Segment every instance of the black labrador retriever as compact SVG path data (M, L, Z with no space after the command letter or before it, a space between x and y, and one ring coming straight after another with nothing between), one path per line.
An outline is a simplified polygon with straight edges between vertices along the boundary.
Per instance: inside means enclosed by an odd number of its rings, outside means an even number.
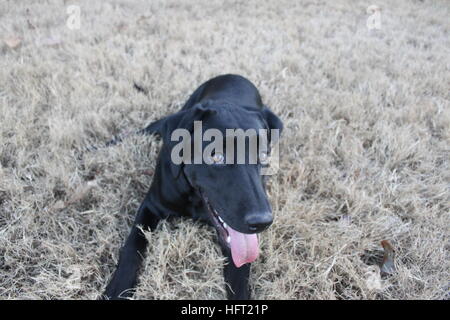
M220 245L226 260L224 274L229 299L250 299L248 281L251 262L257 258L259 250L258 233L266 229L273 221L271 209L265 190L261 162L238 164L225 164L223 154L213 153L210 162L200 164L176 163L170 158L175 144L170 137L174 129L185 129L192 133L195 121L202 121L203 129L214 128L224 132L226 128L238 129L278 129L280 133L283 126L281 120L263 104L257 88L248 80L241 76L228 74L216 77L204 83L193 93L180 111L157 121L139 132L145 134L158 134L163 138L163 144L157 163L153 181L148 192L138 210L132 230L121 250L117 268L104 293L104 298L115 299L130 297L136 284L138 271L147 242L140 228L154 230L160 220L173 216L189 216L214 226L217 231Z

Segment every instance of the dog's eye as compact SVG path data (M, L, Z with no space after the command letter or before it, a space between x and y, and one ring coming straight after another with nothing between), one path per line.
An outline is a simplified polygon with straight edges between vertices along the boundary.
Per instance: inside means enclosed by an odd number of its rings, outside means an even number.
M224 162L224 157L222 153L215 153L215 154L211 156L211 162L215 164L223 164Z
M268 160L268 156L267 152L260 152L259 159L262 164L265 164Z

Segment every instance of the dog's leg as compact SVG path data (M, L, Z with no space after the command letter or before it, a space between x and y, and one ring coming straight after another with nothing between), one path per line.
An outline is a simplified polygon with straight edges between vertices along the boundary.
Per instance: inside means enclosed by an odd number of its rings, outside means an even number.
M235 266L232 260L231 253L229 249L221 249L226 259L226 263L224 267L224 276L226 284L227 295L229 300L249 300L250 298L249 282L250 268L250 264L245 264L239 268Z
M110 299L118 299L130 297L133 295L133 290L136 284L138 271L141 264L144 253L147 243L146 239L140 228L154 230L161 218L148 209L148 199L144 200L139 209L131 231L124 245L121 249L117 268L111 280L105 290L104 297Z

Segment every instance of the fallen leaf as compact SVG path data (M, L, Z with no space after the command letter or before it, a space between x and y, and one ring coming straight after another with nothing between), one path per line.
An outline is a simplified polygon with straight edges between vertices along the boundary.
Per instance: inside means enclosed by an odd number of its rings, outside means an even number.
M21 45L22 41L19 37L11 36L13 37L10 37L3 39L4 42L9 48L14 49L18 48Z
M92 180L83 185L79 186L74 192L70 198L64 204L64 206L68 206L77 202L85 198L89 193L93 187L97 185L97 182L94 180Z
M395 252L391 244L387 240L383 240L382 242L381 240L381 244L384 249L384 255L380 268L381 274L389 275L394 273L395 271L395 263L394 265Z

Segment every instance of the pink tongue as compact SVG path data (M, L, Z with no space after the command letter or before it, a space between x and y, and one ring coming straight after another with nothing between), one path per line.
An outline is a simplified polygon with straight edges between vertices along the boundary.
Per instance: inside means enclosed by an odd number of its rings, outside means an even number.
M259 246L258 239L256 234L244 234L237 231L228 226L227 230L230 237L230 244L232 256L233 261L236 267L240 267L246 263L250 263L254 261L258 257L259 251Z

